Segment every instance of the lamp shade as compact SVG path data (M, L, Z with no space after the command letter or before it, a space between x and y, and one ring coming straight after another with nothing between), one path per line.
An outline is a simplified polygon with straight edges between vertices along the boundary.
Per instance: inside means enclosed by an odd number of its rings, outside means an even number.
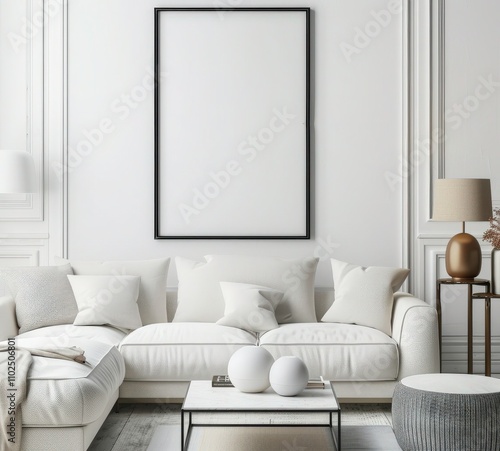
M433 212L432 219L436 221L450 221L457 222L480 221L488 221L492 214L492 204L490 179L474 179L440 179L436 180L434 196Z
M35 166L32 156L28 152L15 150L0 150L0 193L31 193L37 191L36 182Z

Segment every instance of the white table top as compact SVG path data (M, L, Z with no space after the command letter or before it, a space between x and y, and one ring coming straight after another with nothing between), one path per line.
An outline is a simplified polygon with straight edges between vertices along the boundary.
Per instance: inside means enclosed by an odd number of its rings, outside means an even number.
M299 395L292 397L284 397L277 394L270 388L261 393L244 393L232 387L211 387L211 381L192 381L190 385L183 404L182 409L188 411L295 411L326 411L326 412L339 410L339 405L331 387L327 384L324 389L306 389Z
M480 375L462 374L436 373L434 374L425 374L410 376L402 379L401 383L406 386L411 388L435 393L458 394L463 394L470 395L496 393L500 392L500 379Z

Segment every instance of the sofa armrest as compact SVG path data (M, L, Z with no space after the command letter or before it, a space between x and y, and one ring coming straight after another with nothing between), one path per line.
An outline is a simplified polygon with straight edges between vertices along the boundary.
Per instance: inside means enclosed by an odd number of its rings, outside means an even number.
M394 302L392 322L392 338L398 343L400 362L398 380L414 374L436 373L440 372L439 342L437 313L435 308L423 301L407 293L397 292L394 297Z
M15 303L12 297L8 296L2 296L0 299L0 341L6 340L8 338L16 336L18 333L18 327L16 318L15 307Z

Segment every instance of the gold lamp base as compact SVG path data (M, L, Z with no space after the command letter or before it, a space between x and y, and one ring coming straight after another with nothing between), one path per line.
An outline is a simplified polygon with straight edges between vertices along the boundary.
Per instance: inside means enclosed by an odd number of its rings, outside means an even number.
M463 232L456 235L449 241L446 251L446 272L455 280L461 280L474 279L480 273L482 264L481 248L476 238L468 233Z

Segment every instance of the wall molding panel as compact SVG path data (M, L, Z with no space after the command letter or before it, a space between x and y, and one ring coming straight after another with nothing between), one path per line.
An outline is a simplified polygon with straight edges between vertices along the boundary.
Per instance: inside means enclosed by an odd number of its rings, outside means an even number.
M30 194L0 194L0 210L11 210L28 209L32 210L34 208L33 201L33 196ZM13 219L5 218L3 214L1 220L11 220ZM17 219L23 219L21 218L14 218Z
M401 174L405 174L405 162L409 162L412 151L413 123L414 117L412 109L414 100L412 93L413 85L412 66L414 55L413 47L415 40L415 31L419 27L413 22L417 16L415 13L415 3L409 0L404 3L402 22L403 72L402 97L403 101L402 112ZM411 257L413 248L411 239L412 235L411 213L412 195L410 181L410 177L403 178L402 190L402 267L411 268ZM401 289L408 291L414 277L410 274L408 278Z
M34 250L24 249L20 247L12 246L5 246L5 249L0 247L0 266L40 266L40 250Z
M43 47L43 33L39 32L26 39L26 46L16 49L20 52L24 50L25 57L26 87L26 109L27 115L25 125L26 146L24 150L28 151L33 157L38 178L38 192L33 194L0 194L0 222L31 221L40 222L44 220L44 200L43 139L43 64L44 60ZM37 0L26 0L26 23L34 24L35 18L43 9L42 4Z
M56 22L62 21L61 15L51 7L48 0L26 0L26 17L20 16L18 22L33 25L29 34L23 33L22 28L10 30L20 38L18 52L23 52L25 56L26 92L26 119L25 124L26 150L32 154L38 179L38 192L31 194L0 194L0 266L21 265L46 265L50 263L49 249L54 249L54 255L62 255L59 247L52 244L60 234L58 224L62 217L55 207L59 190L55 185L49 171L52 148L47 138L49 111L48 99L54 97L56 90L52 92L47 89L48 68L55 56L49 47L48 30Z
M455 151L452 133L456 133L446 121L447 106L453 99L446 99L450 89L450 69L446 67L447 55L459 44L445 40L451 27L459 27L456 4L443 0L432 0L418 7L428 11L429 34L423 33L416 39L417 48L414 69L415 85L413 91L415 98L414 140L409 162L411 178L409 184L410 209L409 213L411 257L413 272L411 291L432 305L436 304L436 279L449 277L445 268L445 251L450 238L461 231L461 224L452 222L433 222L431 218L434 181L449 175L448 165L461 155ZM441 291L443 308L443 371L466 372L467 362L466 348L467 334L467 288L460 286L443 286ZM481 239L488 225L483 222L474 223L468 222L465 230L479 240L483 256L482 270L478 278L491 279L491 247ZM484 302L474 301L474 352L482 360L484 338ZM499 356L499 336L494 337L493 372L500 373ZM492 329L494 335L498 326L496 316L492 315ZM459 132L468 133L474 124L470 122ZM451 85L455 91L466 84L461 80L461 84ZM481 4L469 4L471 8L486 8ZM463 177L478 177L472 170ZM485 371L480 365L475 364L475 371ZM457 308L446 308L449 303L456 303ZM482 287L475 287L475 291L482 291ZM467 9L462 5L461 15ZM494 206L498 206L498 200L493 201ZM466 92L462 95L466 98L470 93ZM464 74L456 75L465 78Z
M467 340L462 336L448 336L443 338L442 349L443 349L442 368L442 372L457 373L467 373ZM484 367L485 363L484 354L484 336L474 335L473 340L473 356L474 354L473 365L474 373L484 374ZM500 374L500 336L496 335L491 337L491 345L492 349L491 356L491 364L492 374Z
M48 212L49 250L49 260L47 264L52 262L53 256L67 257L68 203L68 186L67 171L63 169L68 167L68 13L68 0L59 0L57 14L49 15L44 30L44 52L46 56L44 63L44 115L45 119L44 138L44 147L46 151L45 171L47 175L46 189L49 193L49 200L51 207ZM63 171L55 171L55 165L62 165Z
M0 235L0 267L13 266L38 266L47 264L49 257L48 252L49 234L37 233L4 233Z

